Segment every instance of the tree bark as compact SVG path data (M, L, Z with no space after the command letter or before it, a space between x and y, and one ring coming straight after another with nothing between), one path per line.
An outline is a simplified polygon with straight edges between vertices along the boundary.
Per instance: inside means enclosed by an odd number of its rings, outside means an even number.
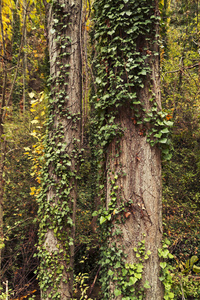
M74 251L75 225L75 214L77 193L76 190L76 177L78 166L79 147L81 134L80 122L82 90L81 83L80 27L81 17L82 1L66 0L59 0L50 5L46 3L49 54L50 64L51 90L51 106L49 118L49 131L47 144L51 145L50 155L55 157L57 152L61 153L57 157L57 161L52 160L49 164L48 169L48 177L52 181L48 188L45 201L51 206L52 210L57 206L59 213L64 215L61 224L54 228L50 225L58 223L57 216L52 214L48 219L49 228L47 228L43 242L44 251L48 253L52 263L57 256L58 262L57 271L61 266L62 276L55 291L54 283L46 287L43 287L42 295L42 299L51 299L53 293L58 293L58 299L73 299L73 273ZM51 265L46 265L46 272L44 269L40 281L43 285L46 276L50 273L56 277L51 268ZM67 223L66 220L72 220L72 224ZM43 218L46 212L42 213L41 218ZM57 171L63 168L67 171ZM68 160L64 158L67 154ZM68 202L67 206L63 203ZM59 145L62 145L60 150Z

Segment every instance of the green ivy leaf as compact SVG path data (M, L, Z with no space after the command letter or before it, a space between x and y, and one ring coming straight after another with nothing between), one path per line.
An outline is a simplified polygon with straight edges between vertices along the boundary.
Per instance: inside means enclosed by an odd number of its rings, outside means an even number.
M160 132L163 133L169 133L169 129L167 128L162 129Z
M145 69L141 70L138 74L139 75L146 75L147 73Z
M116 297L121 295L121 290L117 289L116 290L115 288L114 293Z
M109 270L108 273L109 276L111 276L115 273L111 270Z
M173 126L174 123L172 121L168 121L164 120L164 124L170 127Z
M159 140L159 143L164 144L168 143L167 142L167 138L163 138Z
M195 265L193 267L193 271L196 273L200 273L200 267L199 267Z
M113 35L115 32L114 28L113 30L108 31L108 35Z
M132 286L133 285L139 280L135 277L130 277L129 282Z
M131 13L133 12L129 11L124 12L127 14L125 15L131 16L133 14Z
M149 285L149 281L146 280L144 284L144 288L148 289L151 288L150 283Z
M167 265L167 263L165 262L160 262L160 267L163 269L165 269Z
M100 218L100 224L104 224L102 223L106 222L106 218L102 216Z
M102 78L98 77L96 79L96 83L99 84L100 84L102 80L100 79Z

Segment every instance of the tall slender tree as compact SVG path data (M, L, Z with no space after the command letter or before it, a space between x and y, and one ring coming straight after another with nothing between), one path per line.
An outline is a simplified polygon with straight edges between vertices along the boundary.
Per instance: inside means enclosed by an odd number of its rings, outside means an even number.
M1 265L2 253L2 249L4 245L3 240L4 240L3 227L3 178L4 164L5 146L5 142L3 137L4 131L4 126L3 128L4 120L3 116L4 112L3 108L4 109L6 101L6 91L7 77L7 73L6 66L7 68L6 51L3 23L2 16L2 1L0 1L0 24L1 30L2 48L1 50L3 55L1 56L3 57L2 64L3 76L3 81L1 93L1 99L0 120L0 136L1 140L0 153L0 267Z
M46 164L43 173L43 184L41 194L39 201L39 217L40 221L39 242L39 253L41 260L39 278L42 291L42 299L50 299L53 297L64 300L73 298L73 269L74 249L76 194L76 185L79 155L80 134L81 94L81 66L80 43L80 28L82 1L66 0L60 0L58 1L44 2L46 9L50 66L50 89L48 131L48 135L46 143Z
M97 149L97 157L103 156L105 185L104 193L105 197L105 208L101 208L100 223L104 229L105 245L102 249L102 285L104 293L104 299L163 299L163 289L159 279L160 269L158 250L161 244L162 234L161 169L161 145L167 143L167 139L163 135L169 131L165 126L165 116L161 111L159 71L158 27L159 19L158 1L141 0L143 1L129 0L111 2L106 0L95 1L94 7L95 15L95 30L94 35L96 55L95 65L97 94L93 98L95 124L97 129L96 144L102 146ZM162 152L167 154L167 148Z

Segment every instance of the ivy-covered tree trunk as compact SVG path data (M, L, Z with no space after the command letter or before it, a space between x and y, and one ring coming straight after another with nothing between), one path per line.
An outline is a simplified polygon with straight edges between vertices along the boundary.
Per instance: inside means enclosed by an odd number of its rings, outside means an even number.
M168 130L163 119L166 115L161 112L158 45L157 41L158 33L158 22L159 13L157 1L144 0L140 1L134 0L128 0L111 2L106 0L99 0L94 3L95 17L95 27L94 38L96 42L96 49L97 57L95 64L97 76L96 80L97 94L93 99L94 111L95 118L94 123L97 129L96 144L101 146L97 151L97 158L101 154L104 161L104 177L106 181L104 192L105 196L105 206L100 213L100 220L106 241L102 251L102 286L105 299L144 299L159 300L163 299L163 288L159 279L160 273L160 263L157 249L161 247L162 231L161 173L161 154L160 145L164 145L163 154L167 154L168 150L166 146Z
M45 157L46 161L42 176L43 184L41 194L39 200L39 220L40 224L39 237L39 255L41 259L39 276L42 293L42 299L73 299L73 271L74 249L75 223L76 191L76 185L79 155L80 133L81 95L81 66L80 43L80 27L81 11L82 5L81 0L75 1L60 0L58 1L51 1L51 5L45 2L47 15L48 36L50 67L50 86L51 90L49 104L48 135L46 145L46 152Z

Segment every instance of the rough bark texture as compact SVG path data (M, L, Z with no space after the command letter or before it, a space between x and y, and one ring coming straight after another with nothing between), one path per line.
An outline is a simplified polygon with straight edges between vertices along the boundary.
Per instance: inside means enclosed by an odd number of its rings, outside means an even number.
M67 15L66 20L66 27L62 27L61 31L55 29L55 15L54 6L46 4L48 35L49 54L50 64L50 75L52 79L51 92L53 100L57 98L60 90L65 90L65 101L62 108L62 111L66 111L66 114L60 113L55 104L55 110L51 112L53 119L53 125L49 133L49 140L53 139L61 124L64 128L62 140L59 137L59 142L66 145L65 150L71 159L71 172L75 171L77 167L77 160L74 156L72 151L74 148L74 141L80 141L80 121L79 121L81 110L81 67L80 44L80 25L82 1L80 0L72 1L62 0L58 0L57 4L62 6L62 13ZM74 247L72 244L69 248L69 252L70 256L67 262L60 256L60 264L65 266L62 279L66 279L66 282L61 281L58 291L62 300L69 299L73 299L73 273ZM71 210L71 214L70 216L73 221L74 226L65 227L66 240L70 237L74 240L75 234L75 218L76 196L76 181L75 176L72 176L69 183L68 183L71 188L69 196L69 206ZM58 244L60 249L60 244L53 230L48 229L45 236L44 247L51 255L58 251ZM51 202L53 198L53 201L56 205L60 200L56 194L56 190L54 186L50 186L47 193L47 201ZM51 164L49 168L49 177L53 178L57 184L60 180L55 171L55 165ZM70 66L65 70L69 72L62 84L59 81L59 77L66 63ZM61 36L62 44L67 44L67 55L63 55L63 49L59 45L58 36ZM46 293L47 295L52 292L53 287L49 287ZM77 117L75 121L71 118L67 118L69 112L71 116ZM50 299L48 296L44 298L44 294L41 299Z
M116 174L125 174L117 177L116 186L119 186L118 193L118 208L121 203L127 204L131 199L132 203L126 209L122 216L119 215L119 219L125 218L125 223L116 224L113 220L113 232L118 225L122 232L121 236L116 238L112 238L111 242L115 241L119 247L124 246L124 251L127 255L126 262L132 264L138 262L133 247L139 248L137 243L145 239L146 250L152 251L149 259L145 261L142 281L143 285L147 279L151 287L145 291L145 300L159 300L163 299L163 289L159 279L160 271L158 250L161 246L162 232L162 204L161 195L162 191L161 186L161 165L160 150L156 147L152 148L146 140L142 125L135 125L134 118L134 112L126 103L120 110L116 121L119 122L124 133L120 141L120 151L115 139L111 144L108 149L106 161L107 183L106 188L107 208L111 200L111 196L112 186L111 182ZM145 84L144 88L138 91L138 98L144 103L147 112L151 107L149 100L152 96L150 88L155 95L155 100L158 105L158 111L161 107L159 84L159 56L151 61L152 72L150 78L146 78ZM111 287L113 299L122 299L122 295L118 296L114 296L115 282L111 282ZM158 50L156 44L154 50ZM115 154L119 154L118 158Z

